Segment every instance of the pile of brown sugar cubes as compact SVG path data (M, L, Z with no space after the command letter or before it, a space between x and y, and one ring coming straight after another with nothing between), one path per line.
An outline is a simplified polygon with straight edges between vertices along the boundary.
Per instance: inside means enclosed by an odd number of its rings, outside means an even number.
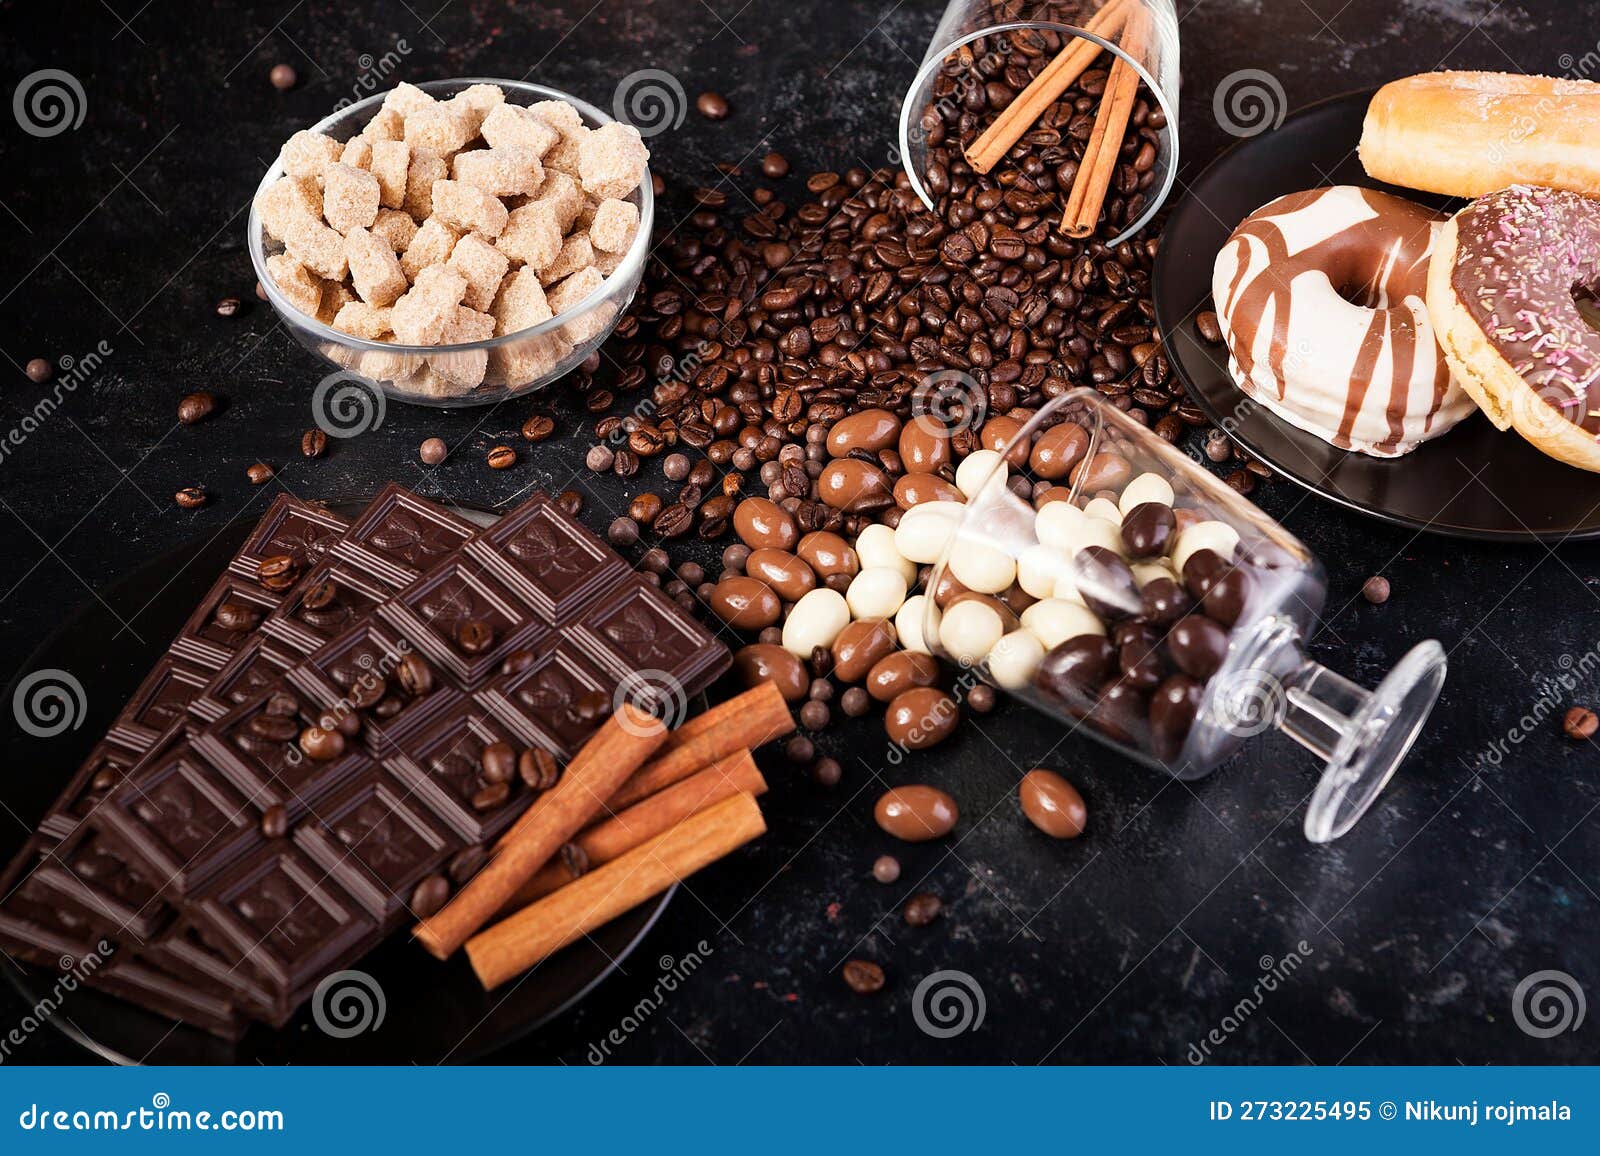
M636 128L615 122L591 130L573 106L557 99L524 106L509 104L498 85L476 84L443 101L410 84L400 83L358 135L343 143L309 129L295 133L281 149L283 176L258 195L255 208L266 235L283 247L265 260L273 284L300 312L360 339L410 346L455 345L514 334L575 309L621 264L640 230L639 207L630 197L646 177L649 154ZM324 353L363 375L427 397L454 397L487 388L515 388L535 381L609 326L617 305L604 299L548 334L487 349L423 355L322 344Z

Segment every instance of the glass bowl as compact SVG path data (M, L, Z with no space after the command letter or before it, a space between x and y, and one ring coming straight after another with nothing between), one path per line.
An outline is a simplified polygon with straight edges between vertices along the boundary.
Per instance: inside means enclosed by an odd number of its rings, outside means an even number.
M1445 651L1433 640L1416 645L1370 693L1310 659L1304 649L1327 595L1323 568L1304 545L1254 505L1090 388L1058 396L1026 421L1003 450L983 449L966 458L955 480L967 501L932 503L905 511L895 534L924 557L939 549L925 606L923 638L933 652L1138 761L1187 780L1207 775L1250 738L1276 726L1325 763L1304 822L1307 838L1323 843L1347 832L1375 799L1417 737L1441 690L1446 670Z
M363 382L402 402L443 407L477 406L539 390L574 369L609 336L638 289L649 252L655 202L648 168L639 187L627 198L638 206L640 218L636 238L621 262L594 292L563 314L516 333L464 344L419 346L363 339L336 329L295 308L275 284L266 267L266 259L283 248L266 235L253 200L247 228L249 253L263 292L288 329L305 348L326 360L344 378ZM614 119L594 106L566 92L533 83L489 78L463 78L422 83L416 87L442 100L476 84L495 84L515 103L526 105L545 100L562 100L572 105L591 129ZM357 134L381 107L386 91L348 105L310 128L342 142ZM257 189L257 196L284 174L280 159L270 167ZM472 380L481 369L484 376L476 387L455 387L449 383Z

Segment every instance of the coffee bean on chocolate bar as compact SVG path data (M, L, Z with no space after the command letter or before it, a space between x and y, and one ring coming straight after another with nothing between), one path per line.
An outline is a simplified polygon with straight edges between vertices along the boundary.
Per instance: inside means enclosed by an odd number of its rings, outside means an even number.
M481 654L490 649L494 641L494 632L488 623L474 618L462 624L456 632L456 642L462 652L469 655Z
M903 919L908 926L923 927L932 923L942 911L942 901L931 893L923 892L914 895L909 899L903 909Z
M333 578L325 578L310 585L302 596L301 603L304 608L312 610L321 610L333 605L338 596L338 584Z
M470 804L475 811L487 811L499 806L506 802L510 793L510 785L505 782L501 782L488 785L479 790L471 797Z
M284 742L293 741L300 732L300 728L291 715L263 713L252 717L246 725L249 733L255 737L273 742Z
M1170 506L1163 502L1144 502L1130 510L1121 524L1120 535L1130 558L1146 558L1160 556L1167 553L1175 537L1176 518Z
M214 615L215 620L223 629L233 631L248 631L260 622L261 616L256 608L248 604L230 601L224 601L217 606Z
M405 702L400 698L394 695L389 695L376 704L371 710L372 715L381 721L392 718L399 714L405 707Z
M409 902L410 911L417 919L426 919L440 911L448 900L450 893L449 883L445 876L434 872L421 880L414 889Z
M458 884L466 883L488 860L488 850L481 844L474 844L466 847L452 857L448 864L447 868L450 879Z
M287 718L293 718L299 711L299 704L293 695L283 691L273 691L262 708L264 716L273 716Z
M247 478L252 485L261 485L272 479L275 473L271 466L263 462L256 462L247 468Z
M1225 628L1209 618L1192 613L1174 625L1168 633L1167 649L1175 665L1183 672L1202 681L1208 679L1221 665L1228 648L1228 634Z
M552 417L542 414L535 414L527 419L521 427L521 437L530 442L539 442L551 437L555 430L555 422Z
M302 455L309 459L319 458L325 453L327 446L327 434L319 428L307 430L303 433L300 445Z
M202 487L190 486L178 490L174 496L175 504L184 509L195 509L205 505L207 498L206 492Z
M365 671L348 687L348 698L352 706L357 710L365 710L377 705L388 692L387 680L373 671Z
M1600 728L1600 717L1593 711L1583 707L1572 707L1566 713L1563 720L1563 732L1569 738L1582 741L1592 738Z
M304 754L315 761L330 761L341 756L346 748L346 738L338 731L317 726L305 728L299 735L298 744Z
M819 758L813 766L811 772L813 780L817 785L827 788L837 787L842 778L842 767L838 761L830 757Z
M281 804L276 804L267 808L262 814L260 821L260 830L262 835L270 840L284 837L288 832L287 812Z
M54 373L54 366L45 358L33 358L28 361L25 367L25 372L28 378L35 383L43 383L49 381Z
M288 554L277 554L262 559L257 565L257 580L266 589L277 592L287 590L298 578L300 568L293 556Z
M443 439L436 437L431 437L424 440L419 447L419 457L423 464L430 466L436 466L442 463L448 455L448 448Z
M1163 682L1152 695L1149 711L1152 741L1158 758L1170 761L1178 756L1198 711L1203 691L1202 683L1184 674L1174 674Z
M533 790L544 791L555 786L560 774L560 766L553 755L541 748L534 747L523 750L518 758L517 769L520 777L526 786Z
M421 656L413 652L404 655L397 664L395 671L396 680L403 692L413 698L423 697L433 691L434 681L431 665Z
M508 742L498 741L486 745L480 754L479 762L482 775L485 781L490 784L509 783L516 771L517 756L514 749Z
M215 398L210 392L198 391L184 396L179 403L177 412L178 420L185 425L192 425L208 417L215 409Z
M489 451L486 458L488 466L492 469L501 470L509 468L515 464L517 459L516 451L508 445L497 445Z
M1222 342L1223 336L1217 313L1207 310L1195 315L1195 327L1202 339L1211 344L1218 344Z
M594 724L600 722L610 713L611 697L598 690L590 690L580 695L573 704L573 712L578 721L585 724Z
M713 91L707 91L700 94L696 99L696 108L699 113L708 120L717 121L725 119L730 114L730 107L728 101L720 94Z

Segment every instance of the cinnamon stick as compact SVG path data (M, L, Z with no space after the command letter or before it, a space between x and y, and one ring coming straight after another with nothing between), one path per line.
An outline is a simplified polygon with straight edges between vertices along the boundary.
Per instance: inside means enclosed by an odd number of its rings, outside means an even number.
M1117 164L1140 81L1139 73L1124 57L1118 56L1112 66L1090 137L1073 183L1060 227L1072 238L1090 237L1098 223ZM1149 17L1143 8L1129 11L1120 44L1124 52L1136 59L1144 54L1149 30Z
M713 763L680 782L581 832L573 842L583 853L591 869L615 859L668 830L689 817L741 792L757 797L765 793L768 786L747 749ZM562 863L550 862L519 889L505 907L506 915L571 883L574 877Z
M446 906L417 925L413 932L425 948L439 959L447 958L501 909L507 900L600 810L621 784L665 743L668 733L664 723L625 701L576 754L555 787L541 795L518 823L518 835L504 844L498 853Z
M1104 49L1096 41L1075 37L1012 101L965 151L966 160L976 172L987 174L1005 156L1016 143L1090 66ZM1085 30L1107 39L1116 35L1127 17L1128 0L1112 0L1084 25Z
M496 987L559 950L763 833L767 829L753 796L741 793L697 814L466 941L466 955L485 990Z

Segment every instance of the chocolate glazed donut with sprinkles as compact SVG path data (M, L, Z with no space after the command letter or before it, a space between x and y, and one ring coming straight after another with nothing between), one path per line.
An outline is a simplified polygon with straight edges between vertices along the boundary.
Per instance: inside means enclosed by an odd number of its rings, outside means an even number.
M1500 430L1512 428L1547 455L1583 469L1600 473L1600 333L1587 321L1579 302L1600 284L1600 201L1567 191L1520 184L1482 197L1457 214L1440 235L1430 266L1427 298L1429 313L1455 377Z

